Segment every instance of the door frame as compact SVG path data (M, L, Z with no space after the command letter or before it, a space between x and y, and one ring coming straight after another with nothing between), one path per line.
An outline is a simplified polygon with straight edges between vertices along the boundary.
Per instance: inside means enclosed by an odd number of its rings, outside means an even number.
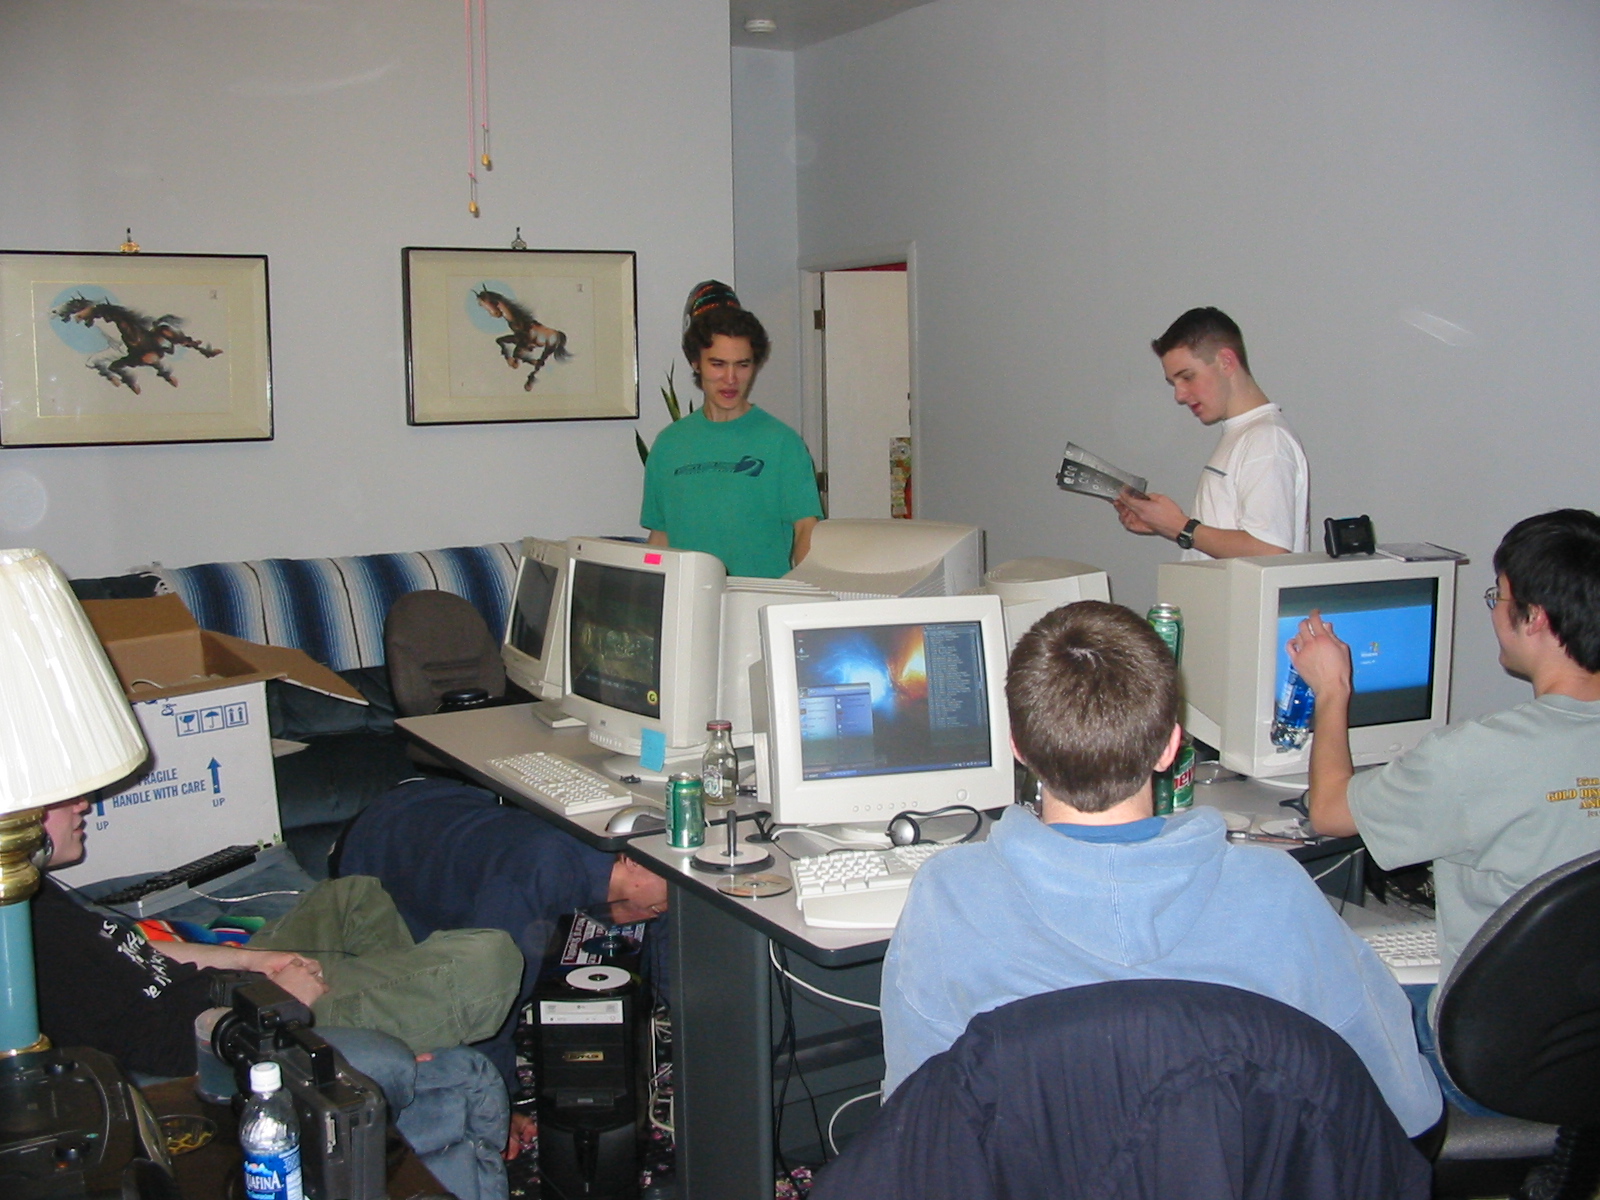
M921 415L918 342L919 334L916 242L909 241L802 258L799 262L803 342L801 358L802 389L801 432L820 471L827 471L824 391L823 331L816 331L813 314L822 304L822 275L827 272L905 262L906 267L908 363L909 367L911 454L914 514L925 512L927 494L922 473Z

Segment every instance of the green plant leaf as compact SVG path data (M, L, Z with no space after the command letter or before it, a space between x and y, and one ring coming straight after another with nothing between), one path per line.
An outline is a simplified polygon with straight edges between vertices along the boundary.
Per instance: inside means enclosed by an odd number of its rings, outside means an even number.
M641 435L635 430L636 448L642 465L647 463L649 449L646 445Z

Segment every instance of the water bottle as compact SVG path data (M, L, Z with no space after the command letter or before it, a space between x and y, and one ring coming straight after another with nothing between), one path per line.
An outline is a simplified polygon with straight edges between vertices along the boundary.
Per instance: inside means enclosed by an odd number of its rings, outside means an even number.
M253 1064L249 1073L250 1094L240 1120L239 1131L244 1160L245 1195L250 1200L303 1200L302 1172L297 1121L289 1093L283 1088L280 1065L272 1060Z
M1271 741L1280 753L1303 748L1310 737L1314 710L1315 699L1312 691L1291 662L1276 704L1271 731Z

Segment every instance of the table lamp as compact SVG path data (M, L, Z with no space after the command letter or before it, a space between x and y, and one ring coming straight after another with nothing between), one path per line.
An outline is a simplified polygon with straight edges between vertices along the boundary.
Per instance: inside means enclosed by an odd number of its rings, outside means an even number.
M31 549L0 550L0 1060L49 1047L38 1028L29 901L41 877L32 857L42 844L41 809L115 782L138 768L148 754L147 745L97 637L59 570L42 553Z

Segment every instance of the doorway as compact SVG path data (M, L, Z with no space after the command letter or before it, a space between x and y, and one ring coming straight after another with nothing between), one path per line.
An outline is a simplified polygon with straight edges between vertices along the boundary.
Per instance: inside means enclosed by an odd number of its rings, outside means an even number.
M910 517L915 513L915 415L912 371L909 266L903 257L894 262L808 272L813 312L813 346L809 358L808 410L814 410L822 461L825 507L828 517Z

